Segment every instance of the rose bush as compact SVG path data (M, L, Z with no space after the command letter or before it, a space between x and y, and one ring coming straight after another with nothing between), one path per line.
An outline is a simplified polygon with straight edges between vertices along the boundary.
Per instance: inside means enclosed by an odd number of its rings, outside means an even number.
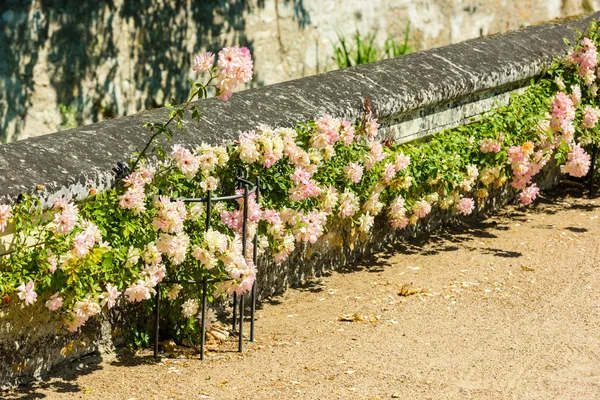
M170 107L169 120L164 124L146 124L152 133L148 145L132 158L129 174L121 180L123 184L99 194L92 189L88 199L76 205L65 199L57 201L49 214L44 212L37 197L25 195L20 203L0 205L0 232L10 224L15 230L10 253L0 258L0 292L6 301L20 301L26 306L43 301L50 312L63 312L66 326L74 332L91 317L123 301L138 302L150 299L164 276L179 280L216 278L213 295L244 293L252 288L257 272L252 260L242 257L242 204L217 203L210 217L210 228L205 234L206 212L204 205L177 201L173 198L206 196L208 191L233 192L238 171L242 169L250 180L260 175L262 195L258 203L254 195L249 196L247 238L259 234L259 247L278 262L285 260L298 243L326 240L333 245L352 242L369 232L377 215L386 215L392 228L401 229L426 217L435 206L458 215L468 215L485 204L490 190L511 184L523 205L533 203L539 191L533 179L551 159L556 159L562 172L578 177L588 174L591 158L585 149L598 143L598 77L597 28L595 23L564 60L556 61L546 75L504 106L471 124L442 132L423 143L396 144L379 136L379 124L371 110L357 123L327 115L311 122L298 124L294 129L259 126L255 130L241 133L237 142L227 147L202 145L192 150L178 143L166 150L163 144L174 137L173 125L181 129L186 111L197 121L202 115L194 99L206 97L211 86L221 100L227 100L236 86L252 78L252 58L246 48L225 48L219 53L216 67L214 54L207 53L197 56L193 70L207 77L205 81L191 82L192 90L186 105ZM180 308L184 324L193 325L198 308L194 294L177 285L161 288L174 307ZM148 153L155 153L158 160L150 162ZM246 244L252 255L252 240Z

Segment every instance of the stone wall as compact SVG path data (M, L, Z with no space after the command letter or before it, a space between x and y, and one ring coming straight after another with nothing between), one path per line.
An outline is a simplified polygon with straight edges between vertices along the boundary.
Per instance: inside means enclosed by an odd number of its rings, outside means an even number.
M453 126L467 122L488 110L497 101L505 101L508 93L524 89L531 78L539 76L552 59L565 53L563 38L574 39L575 28L584 29L590 18L542 25L510 33L477 39L393 59L241 92L225 103L212 98L199 103L206 116L199 125L189 119L184 122L184 130L176 135L175 142L191 146L205 142L216 144L233 141L239 132L253 128L260 123L276 126L293 126L296 122L310 120L327 113L354 121L364 114L362 106L366 97L371 100L383 134L400 142L415 140ZM86 197L91 186L101 191L115 182L115 168L146 141L148 133L142 126L145 121L164 121L168 111L159 109L143 113L0 146L0 201L14 201L22 191L33 193L40 184L46 189L40 192L48 205L58 197L80 200ZM22 312L19 304L0 305L0 388L41 376L55 365L94 351L110 350L118 341L119 315L97 321L78 334L69 334L40 307ZM454 221L454 217L435 209L424 222L399 234L390 231L383 220L378 220L372 235L363 243L358 243L352 248L328 248L323 242L298 249L288 261L278 266L263 259L259 264L258 286L261 297L283 291L288 285L328 268L342 265L403 237L417 235ZM499 190L492 194L491 208L501 206L512 198L512 190ZM543 172L544 181L537 183L543 188L553 184L557 169L550 167Z
M417 51L526 26L555 18L600 9L600 0L265 0L113 0L108 2L88 0L0 0L0 141L6 142L49 133L75 126L126 115L162 105L172 97L183 101L187 93L185 75L189 69L194 53L203 50L219 50L222 46L240 44L250 47L255 57L256 75L252 85L259 86L285 81L334 69L332 43L337 42L337 32L349 36L357 29L364 35L377 31L376 42L381 47L388 35L401 39L410 21L410 45Z

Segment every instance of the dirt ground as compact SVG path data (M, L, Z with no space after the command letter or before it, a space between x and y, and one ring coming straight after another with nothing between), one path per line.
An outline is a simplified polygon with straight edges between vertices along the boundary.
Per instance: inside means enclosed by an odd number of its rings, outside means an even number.
M99 362L94 356L55 374L48 382L3 394L6 398L59 399L396 399L600 399L600 258L599 249L600 200L546 193L533 207L510 206L483 222L441 232L428 238L397 246L385 253L317 279L262 304L258 312L257 341L241 355L234 352L213 352L209 361L170 359L154 364L149 352ZM340 321L340 316L358 321Z

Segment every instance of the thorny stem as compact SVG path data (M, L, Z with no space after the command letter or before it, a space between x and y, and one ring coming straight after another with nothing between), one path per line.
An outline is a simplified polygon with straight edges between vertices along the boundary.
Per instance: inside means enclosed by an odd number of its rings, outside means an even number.
M138 156L131 166L131 171L135 170L140 160L145 157L145 154L156 137L163 133L167 126L178 116L175 113L163 126L163 131L154 132L146 144L144 148L138 155ZM206 84L201 86L198 90L193 93L192 94L185 105L183 106L183 110L187 109L193 100L200 92L207 88L216 77L211 74L211 78Z

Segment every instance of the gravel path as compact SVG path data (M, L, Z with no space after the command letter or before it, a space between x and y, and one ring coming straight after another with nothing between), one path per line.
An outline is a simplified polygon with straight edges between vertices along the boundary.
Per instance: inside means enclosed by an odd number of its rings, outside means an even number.
M543 199L531 208L507 207L499 214L479 224L441 232L421 242L407 243L363 262L315 280L264 303L258 312L257 331L258 341L242 354L228 352L211 353L212 360L167 360L155 365L146 351L134 357L100 361L91 358L58 373L42 385L4 394L7 398L88 399L382 399L398 398L429 399L600 399L600 263L599 245L600 201L561 196L550 204ZM353 322L339 321L340 317L359 319Z

